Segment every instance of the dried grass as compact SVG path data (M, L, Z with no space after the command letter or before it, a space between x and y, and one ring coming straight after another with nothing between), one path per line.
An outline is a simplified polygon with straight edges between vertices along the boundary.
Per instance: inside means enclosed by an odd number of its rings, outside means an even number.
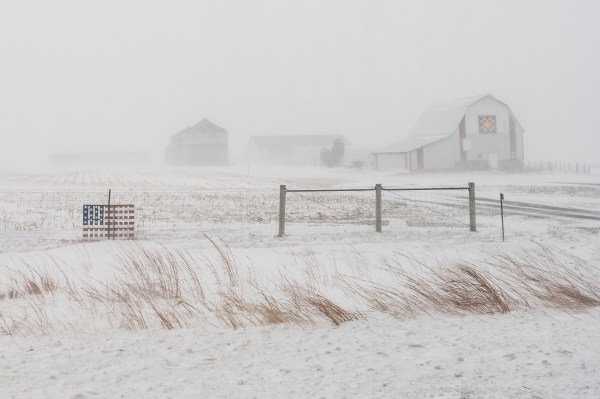
M409 254L369 262L355 249L343 256L344 264L338 259L325 259L308 249L294 259L288 273L281 272L278 280L258 278L252 267L243 267L226 245L209 239L216 257L193 259L185 252L163 248L152 249L135 242L117 255L118 266L116 275L111 279L101 282L90 279L80 281L69 276L63 261L51 259L55 273L26 264L18 270L9 270L6 280L8 284L0 292L0 300L12 303L0 312L0 335L47 334L64 321L50 319L45 310L56 295L79 307L83 317L87 314L107 320L110 325L131 330L139 330L157 327L172 329L211 325L216 327L238 329L247 327L290 323L300 325L328 323L334 326L383 314L402 319L424 314L435 315L503 314L514 311L529 311L536 308L549 308L576 313L600 305L600 271L593 264L560 251L541 246L533 251L509 254L505 253L488 254L481 262L435 262L419 259ZM350 273L341 275L340 268Z
M58 284L55 278L46 270L39 270L25 263L23 269L18 270L8 269L8 272L3 279L9 282L8 287L4 290L0 292L0 300L9 299L17 299L25 296L36 295L53 294L58 288Z

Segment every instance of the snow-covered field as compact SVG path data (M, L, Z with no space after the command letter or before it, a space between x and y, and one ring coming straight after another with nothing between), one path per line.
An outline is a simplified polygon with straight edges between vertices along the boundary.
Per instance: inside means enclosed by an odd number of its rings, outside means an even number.
M170 169L118 171L0 171L0 397L274 397L362 397L446 397L451 398L524 397L600 397L600 345L597 339L600 317L600 175L513 175L497 173L400 174L338 169ZM463 187L475 181L478 200L477 232L469 232L466 192L383 194L383 233L374 233L374 192L288 196L286 237L276 238L279 184L294 188L369 188L380 182L385 187ZM115 201L135 203L137 241L81 241L81 206L86 203L104 203L110 187ZM505 214L506 242L502 242L499 210L482 199L496 200L502 191L507 201L548 206L541 213L509 207Z

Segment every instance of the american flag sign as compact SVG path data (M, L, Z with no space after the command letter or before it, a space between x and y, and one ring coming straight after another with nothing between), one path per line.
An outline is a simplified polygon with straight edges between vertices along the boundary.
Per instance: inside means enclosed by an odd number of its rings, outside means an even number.
M134 238L134 226L135 220L134 205L129 204L125 205L83 205L83 238L89 240L94 240L115 238L122 239L130 239Z

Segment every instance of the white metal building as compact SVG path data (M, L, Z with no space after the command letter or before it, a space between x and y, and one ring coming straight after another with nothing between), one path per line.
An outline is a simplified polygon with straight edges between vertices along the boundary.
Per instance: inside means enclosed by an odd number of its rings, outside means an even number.
M375 168L382 169L431 170L466 169L493 169L514 170L520 168L524 157L523 146L523 129L509 107L490 94L482 95L438 103L424 112L421 116L407 139L373 153Z
M248 162L254 164L274 164L294 166L321 166L321 152L325 149L332 149L336 140L340 140L343 144L345 151L349 151L350 143L341 135L283 135L279 136L255 136L251 137L248 147Z

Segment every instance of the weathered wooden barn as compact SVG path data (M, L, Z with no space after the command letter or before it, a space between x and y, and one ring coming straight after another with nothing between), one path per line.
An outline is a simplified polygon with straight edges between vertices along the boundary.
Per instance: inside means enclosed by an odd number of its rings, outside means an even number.
M183 130L171 137L170 142L165 152L166 160L169 164L186 165L202 165L206 166L217 165L229 165L229 151L228 132L221 127L206 119L204 119L196 124Z
M320 166L322 162L322 154L323 150L332 150L334 143L339 140L343 146L343 151L348 151L350 144L342 135L282 135L280 136L257 136L251 137L248 147L248 162L252 164L275 164L293 166ZM342 165L345 160L341 159Z
M483 170L488 169L515 170L521 168L524 156L523 143L523 129L509 107L490 94L441 102L426 110L420 117L408 138L397 143L373 152L374 164L377 169L436 170L461 169Z

